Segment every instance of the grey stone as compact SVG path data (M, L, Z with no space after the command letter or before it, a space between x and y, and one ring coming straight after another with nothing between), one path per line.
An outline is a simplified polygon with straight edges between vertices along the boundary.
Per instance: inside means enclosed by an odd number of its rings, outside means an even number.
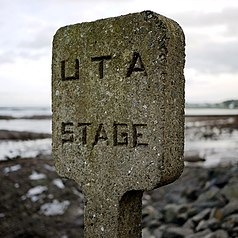
M219 188L215 186L212 186L210 189L205 192L201 193L199 197L198 198L195 203L198 208L202 208L203 209L205 208L220 207L224 206L227 202L227 200L222 194Z
M185 238L205 238L203 237L212 233L210 229L206 229L206 230L199 232L198 232L194 234L189 235Z
M238 199L238 191L237 186L238 188L238 183L229 183L222 189L221 193L230 201L237 201Z
M160 226L162 224L160 222L154 219L152 220L151 220L148 226L149 229L153 230Z
M153 235L157 238L162 238L163 233L159 228L155 228L157 229L153 230Z
M187 227L187 229L180 227L169 227L165 232L164 230L163 237L166 238L168 237L173 238L183 238L188 236L189 235L193 234L193 230L192 229L188 229Z
M165 213L164 217L165 221L165 222L169 223L175 221L177 217L178 211L180 207L179 205L175 204L170 204L166 205L164 209Z
M195 228L195 224L192 219L188 219L183 225L184 228L188 228L193 229Z
M185 205L169 204L165 206L164 210L165 214L164 218L166 222L171 223L169 222L178 223L184 223L186 220L188 216L187 212L188 210L188 206Z
M190 206L189 207L189 208L187 212L188 216L188 217L192 217L196 215L197 213L198 215L198 209L194 207Z
M142 231L142 238L154 238L156 237L152 235L148 228L143 228Z
M225 218L225 221L229 221L228 222L233 224L235 225L233 226L238 225L238 214L233 214Z
M162 218L162 214L158 213L160 212L152 206L149 205L142 209L142 226L144 227L148 227L152 229L159 226L160 225L159 220L160 219Z
M224 207L223 206L222 212L224 217L228 216L229 215L234 213L238 213L238 201L233 201L229 203Z
M211 211L211 209L209 208L207 208L205 209L196 215L192 218L193 221L198 223L199 222L203 219L204 219L209 216L209 215Z
M229 238L229 234L225 231L223 230L218 230L214 232L205 236L204 238Z
M232 215L231 215L225 218L223 221L221 226L222 228L227 230L228 231L233 231L235 227L236 228L238 225L238 214L234 214Z
M142 211L142 216L150 216L154 218L158 218L159 217L159 213L153 206L149 205L145 207Z
M212 219L206 220L201 220L198 225L197 224L196 231L206 230L204 229L210 228L211 230L215 230L219 228L220 227L220 223L217 219L213 218Z
M220 191L218 187L214 186L212 186L208 191L201 193L197 200L198 204L199 203L213 199L214 199L219 192Z
M53 145L53 157L57 171L62 176L74 179L80 186L85 196L85 237L141 237L141 198L144 190L150 190L172 182L179 177L183 169L184 113L184 35L179 25L175 22L158 14L148 11L139 13L130 14L123 16L67 26L60 28L54 36L53 47L52 77Z
M201 220L197 226L196 229L196 231L199 231L204 230L208 228L208 222L205 220Z
M213 208L210 214L210 219L214 218L220 221L223 217L224 215L223 211L222 210L222 209L216 207L214 208Z

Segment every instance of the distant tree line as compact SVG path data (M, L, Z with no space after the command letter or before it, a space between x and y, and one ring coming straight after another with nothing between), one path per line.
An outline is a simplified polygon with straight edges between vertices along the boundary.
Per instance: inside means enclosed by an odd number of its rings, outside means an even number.
M186 103L186 108L214 108L231 109L238 109L238 100L227 100L225 101L224 101L220 103Z

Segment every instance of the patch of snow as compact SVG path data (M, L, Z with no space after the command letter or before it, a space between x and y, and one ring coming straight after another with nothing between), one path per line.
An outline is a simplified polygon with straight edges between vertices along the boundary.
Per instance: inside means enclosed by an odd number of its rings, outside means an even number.
M29 190L28 191L27 195L30 196L32 196L40 194L48 189L46 188L48 187L44 186L39 185L39 186L34 187Z
M49 164L44 164L45 170L46 168L49 172L50 171L54 172L55 171L55 167L53 166L47 165Z
M38 155L50 155L51 153L51 139L49 138L45 138L47 139L43 139L20 141L11 141L13 140L0 141L0 160L15 159L13 158L19 157L23 157L21 158L28 157L35 157Z
M0 213L0 218L4 218L5 216L5 214L4 213Z
M53 200L53 202L51 203L47 203L42 205L40 209L40 212L46 216L50 216L63 215L64 213L67 209L70 204L70 202L66 200L67 201L60 202L57 200Z
M15 188L19 188L21 186L17 183L15 183L14 186Z
M222 126L233 122L234 118L226 118L228 119L202 121L186 122L185 139L185 155L192 154L205 159L205 162L197 162L192 165L192 163L189 163L190 166L197 165L195 166L213 167L224 164L236 164L238 161L238 130L227 127Z
M53 182L54 185L61 189L64 189L65 187L62 180L58 178L56 179L54 179Z
M36 180L45 179L46 177L46 175L41 173L37 173L36 171L33 171L31 175L28 177L32 180Z
M12 165L14 166L4 168L3 173L6 174L10 172L15 172L22 168L22 166L18 164L16 165Z
M39 186L34 187L29 190L28 191L26 195L26 196L32 200L32 202L35 202L41 198L43 196L41 196L44 191L48 190L49 189L45 186L43 186L39 185Z

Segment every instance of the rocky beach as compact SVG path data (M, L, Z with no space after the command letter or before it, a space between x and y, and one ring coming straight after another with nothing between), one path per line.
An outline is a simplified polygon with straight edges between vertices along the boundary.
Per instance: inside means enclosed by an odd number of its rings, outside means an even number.
M142 238L238 238L238 157L236 152L238 125L237 116L231 117L186 117L185 146L185 156L186 166L182 175L176 182L158 189L144 193L143 200L142 223ZM83 237L83 220L84 198L79 187L74 181L59 177L56 172L50 154L39 153L33 157L17 156L0 160L0 237L12 238L23 237L43 237L66 238ZM50 133L44 132L34 132L2 129L0 133L1 144L5 141L29 141L50 139ZM225 145L221 146L221 137ZM217 143L217 147L211 147Z
M174 183L152 191L144 193L143 200L142 225L142 232L144 238L229 238L238 238L238 167L235 163L233 166L221 166L213 168L191 167L186 167L181 177ZM4 161L0 163L0 219L1 223L0 230L0 237L10 238L23 237L45 237L66 238L83 237L83 195L77 184L73 181L59 177L55 171L52 159L45 157L37 158L21 158L14 161Z

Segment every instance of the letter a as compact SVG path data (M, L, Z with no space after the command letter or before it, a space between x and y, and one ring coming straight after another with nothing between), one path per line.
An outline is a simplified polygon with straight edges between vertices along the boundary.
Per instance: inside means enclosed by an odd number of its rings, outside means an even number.
M107 146L108 144L108 138L105 130L103 126L103 124L99 124L99 126L96 132L95 139L94 143L93 141L93 146L94 146L99 142L97 141L102 140L106 141Z
M147 76L147 74L143 63L140 55L138 52L134 52L133 55L133 57L129 67L127 71L126 77L130 77L133 72L144 72L144 76Z

